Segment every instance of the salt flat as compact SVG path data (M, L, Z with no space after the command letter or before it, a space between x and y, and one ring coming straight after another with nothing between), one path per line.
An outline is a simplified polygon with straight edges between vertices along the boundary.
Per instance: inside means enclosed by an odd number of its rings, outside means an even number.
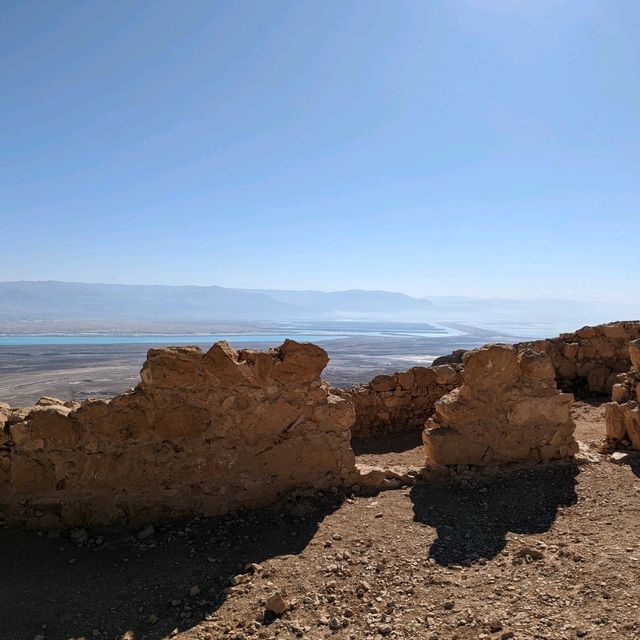
M110 397L136 385L148 349L155 346L168 346L166 336L156 344L106 344L0 345L0 400L16 406L31 404L43 395L80 400L90 397ZM418 335L400 337L371 335L330 338L316 341L327 350L331 359L323 377L332 384L342 386L364 382L380 373L401 370L416 366L427 366L436 357L460 348L471 348L493 341L516 342L522 337L460 325L455 334L438 337ZM235 348L265 349L281 342L259 341L234 343ZM212 343L194 343L207 350Z

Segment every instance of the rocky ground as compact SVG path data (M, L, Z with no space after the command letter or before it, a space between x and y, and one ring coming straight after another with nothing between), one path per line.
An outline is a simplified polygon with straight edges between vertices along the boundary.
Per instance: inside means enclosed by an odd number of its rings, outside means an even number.
M632 457L623 464L612 464L605 455L597 462L579 464L555 463L497 473L465 474L369 496L301 494L277 509L218 519L200 519L128 531L111 529L55 533L0 530L3 570L0 585L0 636L1 640L138 639L156 640L173 636L182 640L270 638L341 639L357 640L361 638L547 640L582 638L640 638L640 461ZM415 437L357 446L360 463L411 466L420 459ZM597 441L604 434L603 413L599 404L578 403L575 412L579 439ZM266 605L287 610L280 616L265 611Z

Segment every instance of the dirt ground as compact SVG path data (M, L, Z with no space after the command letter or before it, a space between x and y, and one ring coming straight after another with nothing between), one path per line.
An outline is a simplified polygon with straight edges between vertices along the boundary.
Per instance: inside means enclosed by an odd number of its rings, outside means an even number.
M501 639L530 640L640 638L640 460L632 457L629 464L615 465L603 458L598 464L554 463L500 473L466 474L370 496L303 493L275 509L216 519L199 519L163 525L142 532L108 529L55 533L1 529L0 640L136 639L156 640L172 637L184 640L269 638L275 640L294 638L348 640L391 638L439 640ZM414 438L355 450L363 463L410 464L418 458ZM577 403L578 439L599 439L604 431L602 408L595 404ZM284 591L291 608L282 617L264 616L266 597Z

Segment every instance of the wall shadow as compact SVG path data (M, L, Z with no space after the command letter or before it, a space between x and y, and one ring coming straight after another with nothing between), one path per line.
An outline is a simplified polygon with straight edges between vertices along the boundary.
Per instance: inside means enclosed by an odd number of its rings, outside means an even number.
M0 545L3 555L3 573L0 585L0 636L3 640L26 640L42 634L48 638L93 638L93 629L101 632L100 638L122 638L129 631L134 639L157 640L169 637L174 628L183 631L196 625L218 609L226 598L225 591L232 577L242 573L248 563L259 563L276 556L301 553L317 531L320 522L342 504L342 497L331 494L288 501L286 509L254 511L228 517L188 520L155 527L155 534L140 540L137 531L112 528L87 529L89 542L78 547L70 538L70 532L61 532L59 538L48 537L47 533L14 529L0 530ZM199 586L200 594L191 597L190 589ZM150 625L150 615L157 615L158 621Z
M572 463L559 462L492 475L475 476L467 483L456 479L415 486L411 492L415 521L437 528L437 538L429 548L428 555L440 565L467 564L482 559L493 558L505 548L505 537L508 532L527 534L541 533L549 530L555 520L558 507L576 504L577 500L575 489L578 466Z
M635 476L640 477L640 455L634 455L629 462L628 465Z
M422 427L419 427L387 435L373 436L365 438L351 438L351 446L356 456L367 454L401 453L405 451L410 450L422 445Z

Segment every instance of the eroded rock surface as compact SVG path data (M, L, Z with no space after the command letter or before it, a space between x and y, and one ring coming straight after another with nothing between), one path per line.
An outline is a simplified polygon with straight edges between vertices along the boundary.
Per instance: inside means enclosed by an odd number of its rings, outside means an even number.
M555 459L573 456L579 449L572 435L575 427L571 417L572 395L557 392L554 368L548 356L528 350L520 352L510 345L489 345L466 353L463 359L463 385L440 399L435 405L435 414L425 425L423 440L428 465L488 465L527 460Z
M640 339L630 342L629 350L632 367L629 372L619 375L612 391L612 402L606 405L606 425L607 437L614 446L623 445L629 446L640 451Z
M317 346L287 340L281 347L265 352L246 350L237 352L224 342L217 343L206 353L192 346L150 350L141 373L141 383L133 391L108 400L89 401L76 408L47 397L35 407L16 411L0 404L0 514L7 520L39 527L143 521L194 514L212 515L268 503L285 490L304 487L325 488L351 483L357 473L349 441L355 412L350 402L333 394L319 376L329 360L325 351Z
M406 371L387 375L379 375L366 384L353 386L346 389L337 389L333 391L340 396L351 401L355 407L356 419L352 430L354 438L361 438L385 435L422 428L426 420L432 413L435 402L462 383L459 366L445 365L433 367L415 367Z

